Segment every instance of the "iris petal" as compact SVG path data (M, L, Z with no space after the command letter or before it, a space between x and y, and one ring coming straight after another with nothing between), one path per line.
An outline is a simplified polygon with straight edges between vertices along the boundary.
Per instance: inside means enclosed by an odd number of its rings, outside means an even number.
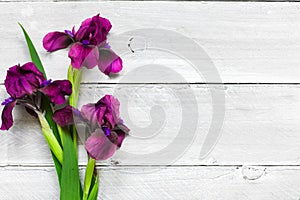
M72 84L67 80L58 80L51 83L45 87L39 90L47 96L48 96L51 101L52 102L56 104L62 104L66 102L65 96L68 95L70 95L72 92Z
M99 50L99 54L98 67L104 74L108 75L111 73L117 73L121 71L123 67L122 64L122 59L110 49L106 48L100 48Z
M73 41L69 34L62 32L54 31L56 32L51 32L46 35L43 39L43 45L46 50L50 52L52 52L61 49L67 48Z
M114 96L110 95L105 95L105 96L101 98L97 104L101 104L106 106L107 108L106 112L104 115L106 119L111 125L113 128L119 122L120 116L119 108L120 106L120 101L119 103L118 99L114 98Z
M118 137L118 145L117 143L118 147L121 147L122 144L126 134L125 133L121 131L117 131Z
M14 101L10 103L5 106L2 112L2 124L0 129L3 130L8 130L13 124L13 120L12 111L15 105L16 105L16 101Z
M99 16L99 14L95 16L94 16L83 21L79 29L78 30L75 35L75 40L79 42L81 42L84 40L88 40L90 45L91 44L97 46L99 45L106 40L108 32L109 32L112 26L109 20L105 18Z
M76 43L70 48L69 55L68 53L70 60L71 58L71 63L74 68L78 69L84 66L90 69L91 68L96 67L99 56L99 52L98 49L94 46L84 45L80 43Z
M85 146L85 147L87 151L91 157L97 160L105 160L111 157L115 152L117 148L117 145L111 142L105 135L102 129L97 129L87 140Z
M111 95L106 95L100 99L96 104L90 103L86 105L82 106L81 112L84 119L85 118L93 127L96 125L100 126L105 125L109 128L111 129L115 127L115 126L119 121L120 115L119 110L120 102L115 98Z
M81 113L82 117L88 121L89 121L90 125L93 127L101 126L103 122L103 117L106 109L107 108L98 106L95 104L90 103L85 105L81 107Z
M32 62L28 62L21 67L20 65L16 65L12 67L7 71L7 75L4 84L8 93L11 97L16 98L21 98L25 96L27 94L31 95L36 89L40 87L42 83L45 79L43 75Z
M75 108L74 108L70 106L67 106L59 110L55 111L55 113L53 115L53 119L58 125L62 127L74 124L74 120Z

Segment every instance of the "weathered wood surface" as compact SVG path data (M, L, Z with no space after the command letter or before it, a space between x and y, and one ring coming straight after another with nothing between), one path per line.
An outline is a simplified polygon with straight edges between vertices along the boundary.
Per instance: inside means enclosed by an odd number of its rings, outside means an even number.
M300 187L300 167L269 167L265 168L259 167L245 167L183 167L155 168L153 173L145 172L145 168L101 168L100 199L107 200L113 200L117 199L124 200L131 199L133 200L144 199L148 200L159 199L167 200L172 199L188 199L195 200L202 199L206 200L215 199L222 199L226 200L237 199L277 199L282 200L291 199L298 199L300 195L299 187ZM29 199L33 200L48 199L58 199L59 191L54 169L52 168L37 168L29 167L12 168L0 168L0 175L1 179L0 186L0 195L2 199Z
M0 38L1 42L0 55L1 60L0 83L4 80L7 67L29 61L23 37L17 22L21 22L29 32L47 69L48 75L51 79L65 78L68 64L67 49L50 54L44 51L41 44L42 37L49 31L69 29L74 25L78 26L80 21L99 12L112 21L113 27L109 39L114 50L122 56L124 63L124 69L120 75L109 78L102 75L96 69L85 72L80 104L95 101L106 93L115 94L121 101L121 113L125 121L132 130L120 151L110 160L100 163L101 173L100 199L226 199L299 199L300 195L299 155L300 151L299 123L300 93L300 55L300 20L299 3L233 2L71 2L49 3L28 3L0 2L1 15ZM37 121L19 108L14 111L16 125L8 132L0 134L0 199L58 199L59 190L48 148L41 134ZM210 154L203 159L198 158L210 125L213 112L211 91L224 91L226 112L221 136ZM189 144L179 156L175 154L169 162L165 162L159 156L155 159L148 159L147 155L157 152L170 144L177 135L180 127L186 127L188 133L195 136L192 140L183 138L183 144ZM166 40L158 34L140 38L136 29L146 29L150 30L173 31L179 39L175 42L166 36ZM200 83L217 83L216 79L207 79L207 75L214 74L216 69L225 85L218 84L206 85ZM189 118L193 124L197 122L197 131L190 133L190 124L182 124L182 118ZM86 159L85 152L82 145L80 151L80 166L84 166ZM198 106L198 112L196 118L189 114L183 114L186 104L192 113ZM190 38L204 51L195 51L192 47L192 43L185 43ZM194 94L197 103L193 105L186 94ZM7 96L1 84L0 95L3 100ZM192 60L185 59L184 55L196 55ZM173 146L174 152L182 146L177 144ZM201 64L193 67L193 62ZM222 104L218 99L215 104ZM173 166L164 169L169 164ZM129 43L132 49L127 48Z
M109 161L105 164L117 163L121 165L162 165L161 159L148 160L147 155L165 148L175 139L182 125L189 131L188 125L181 124L183 118L192 118L190 114L182 115L183 104L187 104L191 101L185 96L191 89L198 103L186 111L190 112L198 106L198 128L194 133L189 133L195 136L191 141L182 141L181 145L190 144L192 145L182 150L187 150L182 156L176 155L173 160L175 165L241 165L245 164L264 165L299 165L300 142L299 129L300 117L297 112L300 108L300 86L296 85L275 86L271 85L227 85L225 89L226 96L226 112L220 140L208 157L203 160L199 158L201 148L211 122L212 110L210 89L203 85L182 85L178 84L138 85L124 85L120 87L113 85L83 85L81 96L81 105L90 101L94 102L106 93L116 95L121 101L121 115L131 129L131 136L126 139L120 153L115 155L112 161ZM52 162L47 146L39 130L39 125L34 118L29 116L22 109L18 109L14 112L16 125L7 133L1 134L0 147L1 151L0 160L2 165L14 165L51 164ZM144 154L145 158L136 158L132 155L128 157L124 156L123 152L129 152L133 154ZM85 163L84 150L81 150L82 164ZM179 149L181 144L176 144L171 150ZM162 110L156 109L157 113L151 111L158 105ZM223 89L219 86L214 86L215 90ZM5 94L1 86L1 95ZM151 123L159 125L154 127ZM159 121L165 121L161 125ZM190 138L187 134L186 140Z
M118 52L123 52L124 70L119 77L108 79L95 70L89 72L85 79L86 82L118 82L130 72L134 73L140 67L147 64L158 64L163 65L179 73L189 82L209 82L213 80L203 80L198 74L194 72L193 67L178 55L173 55L163 50L158 52L154 50L137 51L133 54L128 48L129 39L133 37L132 48L137 49L145 49L149 38L136 37L132 34L124 36L124 32L132 31L143 28L153 28L174 31L197 42L205 51L218 70L223 82L238 83L300 83L300 62L298 53L300 49L299 27L300 15L297 3L293 3L211 2L119 2L77 3L1 3L0 7L2 22L0 29L1 44L6 48L0 48L0 54L2 59L0 82L3 81L6 68L19 62L23 63L29 60L21 31L17 24L18 20L24 25L30 34L42 57L50 78L64 78L69 61L66 50L59 51L54 54L45 53L41 42L44 35L50 31L70 29L74 25L78 26L83 19L99 12L112 21L113 27L110 37L111 46ZM173 82L177 80L169 80L162 68L154 70L155 76L148 82L157 82L157 78L166 82ZM189 49L189 44L181 44L181 40L177 40L173 45L179 45L187 52L192 53L194 49ZM168 45L169 40L167 39L160 44L164 46ZM132 82L141 82L143 78L133 79ZM195 67L203 69L203 65Z

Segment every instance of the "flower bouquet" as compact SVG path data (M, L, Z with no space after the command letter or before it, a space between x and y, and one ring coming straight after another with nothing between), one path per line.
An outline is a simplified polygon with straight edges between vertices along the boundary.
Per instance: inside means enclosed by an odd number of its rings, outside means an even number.
M45 70L32 42L29 36L20 23L20 25L23 31L28 47L31 58L31 62L26 63L22 66L19 64L9 68L7 74L4 84L9 97L2 102L3 107L1 130L7 130L11 128L13 124L13 108L17 105L24 107L29 114L38 119L41 125L41 131L51 151L52 156L57 175L60 188L60 200L96 200L98 196L99 180L99 174L96 168L96 160L105 160L111 157L118 148L120 148L123 141L129 130L120 117L119 108L120 104L118 100L111 95L106 95L95 103L89 103L78 109L77 104L79 96L80 84L83 71L97 66L101 72L107 75L120 72L122 69L122 60L117 54L113 52L107 41L107 36L112 27L110 21L98 15L83 21L78 29L74 27L70 30L50 32L43 38L43 46L49 53L60 49L69 48L68 57L72 60L68 70L68 75L66 80L52 80L47 78ZM88 135L84 145L88 155L88 159L83 183L81 183L78 166L78 135L76 127L79 122L84 128L84 133Z

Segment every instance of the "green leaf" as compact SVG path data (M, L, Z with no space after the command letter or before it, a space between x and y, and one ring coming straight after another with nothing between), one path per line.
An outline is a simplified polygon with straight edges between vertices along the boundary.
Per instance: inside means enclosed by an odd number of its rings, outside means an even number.
M99 183L99 175L97 175L94 186L93 187L88 198L88 200L97 200L98 195Z
M59 185L61 184L61 179L60 176L61 178L61 173L62 165L61 164L55 156L53 152L51 150L51 154L55 165L55 167L57 174Z
M27 43L28 48L31 58L32 62L35 63L35 64L39 70L43 73L45 78L47 79L47 77L44 69L38 54L28 34L24 28L20 23L18 23L20 26L24 34L25 39ZM42 107L44 111L45 109L45 117L49 124L49 125L58 141L60 144L60 139L58 133L57 127L52 118L53 113L49 99L47 97L43 96L43 100ZM55 166L59 182L60 182L61 172L61 165L58 160L53 153L52 151L52 156Z
M80 83L82 78L82 69L78 70L72 67L72 65L70 65L68 69L68 74L67 76L72 85L72 93L69 98L69 105L75 108L77 108L77 104L79 96ZM77 142L77 132L76 127L74 124L71 129L72 131L73 143L78 157Z
M69 99L69 103L72 107L77 108L77 106L79 95L80 85L82 77L82 74L83 70L81 69L78 70L73 68L71 64L68 69L68 79L72 84L72 94L71 94Z
M63 162L61 176L61 187L60 200L80 200L80 190L81 186L80 183L78 165L77 154L73 144L72 138L71 137L70 132L66 131L65 130L65 134L62 134L63 138L62 137L63 143L64 156L63 154Z
M84 187L83 196L83 200L87 200L88 198L90 189L93 176L95 167L95 162L97 161L93 160L95 159L89 158L88 163L86 169L85 176Z
M28 34L24 28L21 24L22 23L18 23L22 30L24 34L27 44L32 61L36 66L44 75L45 79L47 79L47 77L43 66L36 50Z

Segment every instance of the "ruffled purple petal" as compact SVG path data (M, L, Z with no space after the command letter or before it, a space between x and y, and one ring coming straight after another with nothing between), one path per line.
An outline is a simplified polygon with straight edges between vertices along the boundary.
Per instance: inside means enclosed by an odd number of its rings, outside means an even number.
M121 71L123 67L122 64L122 59L110 49L106 48L100 48L99 50L99 54L98 67L104 74L108 75L111 73L117 73Z
M45 78L42 72L40 72L40 71L33 62L28 62L26 63L21 67L23 72L26 74L35 74L33 75L37 77L36 78L40 80L40 82L44 81L45 79Z
M13 101L13 102L6 104L2 112L2 124L0 129L3 130L8 130L11 126L12 128L13 123L13 119L12 112L13 109L16 104L16 101Z
M16 65L12 67L7 71L7 75L4 84L8 93L9 93L11 97L16 98L21 98L27 94L30 95L38 88L40 87L43 81L45 81L44 75L42 74L32 62L28 62L21 67L20 65Z
M76 33L75 36L75 40L79 42L83 42L83 40L85 40L89 41L89 44L97 46L106 40L107 35L110 30L112 26L109 20L99 16L99 14L95 16L94 16L83 21L80 27Z
M121 147L123 141L126 135L128 135L128 134L130 130L128 127L123 124L123 122L119 122L115 128L114 129L114 130L117 134L118 135L118 139L117 146L120 147ZM121 119L120 121L122 121Z
M107 109L105 114L104 115L105 119L109 122L112 128L119 122L120 115L119 111L120 103L118 100L119 99L114 98L114 96L110 95L105 95L105 96L101 98L97 104L101 104L106 106Z
M117 148L117 145L110 141L105 135L102 129L97 129L87 140L85 146L85 147L87 151L91 157L97 160L105 160L113 156Z
M120 131L116 131L118 135L118 141L117 146L120 148L126 135L124 132Z
M103 117L105 113L106 108L104 107L98 106L95 104L90 103L83 106L82 106L81 110L81 114L83 118L89 122L92 127L98 127L102 125L103 123Z
M122 119L121 118L118 124L117 123L117 128L121 130L127 134L129 133L130 129L126 126L124 124Z
M72 92L72 86L69 80L58 80L51 83L45 87L41 88L40 91L46 95L47 96L48 96L51 101L52 102L56 104L64 104L66 101L65 97L66 95L70 95Z
M107 33L111 30L112 26L111 22L107 19L102 17L100 17L100 21L103 27L102 29L103 33L109 34Z
M110 30L112 27L112 26L109 20L100 16L98 13L97 15L96 15L91 18L89 18L83 21L81 25L83 27L87 27L91 26L91 23L95 23L100 22L98 23L101 25L97 27L101 27L100 26L103 28L102 32L107 34Z
M115 126L119 121L120 116L119 112L119 108L120 104L118 100L111 95L106 95L100 99L96 104L92 104L92 103L82 106L81 113L83 118L87 120L91 125L92 127L96 126L100 127L104 125L111 129L115 127Z
M101 17L98 15L97 15L92 18L92 22L91 24L95 27L94 34L93 33L91 38L90 36L90 43L95 45L99 45L107 39L107 35L111 28L112 27L110 21L106 19Z
M99 52L97 48L94 46L84 45L80 43L76 43L70 48L69 55L70 60L71 58L71 63L74 68L78 69L84 66L90 69L91 68L95 67L97 65L99 56Z
M75 124L74 123L74 115L76 115L76 109L70 106L67 106L63 108L56 111L55 112L53 115L53 119L59 126L63 127L71 125Z
M89 39L90 34L88 34L92 31L91 30L90 24L92 20L92 18L87 18L89 19L84 20L78 30L75 34L75 39L78 43L79 42L85 39Z
M43 45L46 50L50 52L52 52L61 49L67 48L73 41L70 35L64 32L60 32L56 31L55 32L51 32L46 35L43 39Z

